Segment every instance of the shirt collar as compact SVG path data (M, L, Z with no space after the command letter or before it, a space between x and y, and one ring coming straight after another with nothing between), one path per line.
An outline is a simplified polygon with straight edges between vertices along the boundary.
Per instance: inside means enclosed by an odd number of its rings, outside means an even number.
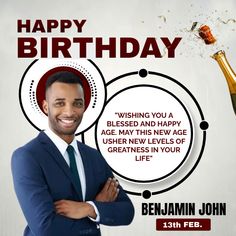
M56 134L49 128L48 128L44 131L46 134L52 141L56 146L62 155L63 156L65 155L67 147L68 147L68 143L67 143ZM69 145L73 146L74 149L77 155L79 154L76 138L75 140L75 136L73 140Z

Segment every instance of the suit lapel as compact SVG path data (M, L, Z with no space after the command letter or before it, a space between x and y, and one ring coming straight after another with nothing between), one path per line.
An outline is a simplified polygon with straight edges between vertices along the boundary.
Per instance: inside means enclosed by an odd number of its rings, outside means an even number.
M89 158L87 153L86 152L86 151L78 141L77 143L78 147L82 160L84 168L86 184L86 191L85 200L91 200L93 196L93 175L92 166L90 162L91 160L91 158Z
M50 157L54 159L54 160L63 171L68 178L69 178L73 185L79 197L78 200L82 201L82 194L78 188L74 180L69 167L66 162L64 158L61 154L57 147L55 145L51 140L44 132L40 132L39 137L40 141L44 148L50 155Z

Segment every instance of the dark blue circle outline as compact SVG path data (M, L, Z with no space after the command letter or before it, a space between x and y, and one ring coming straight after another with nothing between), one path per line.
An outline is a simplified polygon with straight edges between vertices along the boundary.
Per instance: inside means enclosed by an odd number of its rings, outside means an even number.
M177 84L187 92L192 99L196 105L198 109L202 120L204 120L204 116L200 106L198 102L194 96L185 86L175 79L171 77L161 73L150 71L148 71L148 74L153 75L155 75L160 76L172 81L173 82Z
M118 92L112 95L106 103L106 105L115 97L121 93L127 90L139 87L149 87L161 90L167 93L176 99L180 104L186 113L190 124L191 134L190 143L187 151L184 158L176 168L167 174L159 178L154 179L150 180L136 180L125 176L121 174L115 170L110 166L113 172L124 179L128 180L132 182L141 183L151 183L159 181L166 178L176 172L183 164L186 160L190 152L193 142L193 126L190 115L189 114L186 108L182 102L179 98L169 91L165 89L155 85L139 84L140 85L136 85L130 86L118 91ZM97 133L97 128L99 120L98 121L95 126L95 141L97 149L101 152L99 147Z
M23 74L23 75L20 82L19 87L18 93L18 97L21 109L24 115L27 120L36 130L40 131L42 130L38 128L29 118L26 113L24 109L23 102L22 104L21 92L23 84L24 79L26 75L29 70L33 65L34 64L39 60L37 59L33 61L27 68Z
M192 168L182 179L173 185L165 189L158 191L152 192L152 195L154 195L166 192L176 187L187 179L197 167L201 159L202 155L203 154L206 142L206 131L203 131L203 139L201 149L197 160ZM179 86L185 90L193 100L199 111L202 121L205 119L203 113L199 104L196 99L190 91L183 85L178 81L169 76L166 75L158 72L148 71L149 74L151 74L163 77L179 85ZM109 81L106 85L107 86L118 80L123 78L127 76L134 75L138 74L138 71L133 71L135 72L126 73L115 78ZM135 192L127 190L125 190L126 193L132 195L138 196L142 196L142 193ZM146 76L145 79L147 79ZM143 79L145 78L140 78Z
M155 195L166 192L176 187L187 179L193 172L196 168L200 161L203 153L206 142L206 131L203 131L203 139L201 149L197 160L192 168L183 178L173 185L165 189L158 191L152 192L152 195Z
M41 131L43 131L35 125L30 119L26 113L24 109L24 108L21 96L21 92L24 80L25 77L30 68L40 59L35 59L27 68L24 73L22 77L19 85L18 96L21 109L24 115L27 120L36 130ZM105 110L105 105L107 98L107 90L105 80L103 75L101 71L97 65L90 59L87 60L96 68L100 75L101 76L104 87L104 94L105 92L104 100L104 104L100 112L100 113L95 121L87 128L79 133L74 134L77 136L81 134L83 135L83 133L90 129L97 121L100 117L103 112L104 108Z

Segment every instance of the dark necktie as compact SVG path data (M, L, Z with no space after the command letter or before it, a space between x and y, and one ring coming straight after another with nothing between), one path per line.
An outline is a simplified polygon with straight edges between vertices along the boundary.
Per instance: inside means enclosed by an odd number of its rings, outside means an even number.
M73 146L69 145L67 148L68 156L69 154L70 165L70 169L75 183L78 191L80 194L80 198L82 201L82 193L80 179L77 168L74 152L74 150Z

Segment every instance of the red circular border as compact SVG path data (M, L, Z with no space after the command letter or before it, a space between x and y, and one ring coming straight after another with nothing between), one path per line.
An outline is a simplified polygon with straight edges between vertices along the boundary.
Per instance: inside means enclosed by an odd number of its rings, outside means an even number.
M89 105L91 98L91 90L88 82L85 76L79 71L73 68L64 66L59 66L61 67L56 67L48 71L43 75L39 81L37 86L36 93L37 102L42 112L44 112L42 107L43 101L44 99L45 101L45 92L46 82L49 77L50 76L54 73L61 71L66 71L71 72L79 76L82 82L84 90L85 102L85 111Z

